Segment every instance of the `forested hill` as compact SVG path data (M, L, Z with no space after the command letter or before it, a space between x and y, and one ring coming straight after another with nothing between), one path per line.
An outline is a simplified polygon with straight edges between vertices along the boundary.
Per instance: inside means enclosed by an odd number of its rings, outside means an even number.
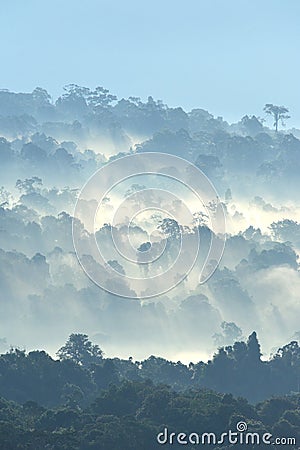
M207 364L202 362L188 367L180 363L174 363L153 356L143 362L105 358L100 348L89 341L87 335L73 334L57 354L60 359L54 360L43 351L26 352L16 349L0 356L0 434L1 450L149 450L162 447L157 441L157 435L162 432L191 433L212 432L219 436L226 430L236 430L239 422L246 423L249 431L262 435L267 433L287 444L287 438L293 438L287 448L296 449L300 438L300 414L299 373L300 349L297 342L292 342L278 351L276 355L267 362L262 362L256 334L252 333L246 342L237 342L232 346L221 348ZM224 449L232 448L224 444L221 448L206 441L201 448ZM254 406L241 397L247 397L251 402L266 399ZM260 443L250 448L268 448L268 444ZM175 440L171 448L182 448ZM191 445L185 445L189 449L196 448ZM225 392L232 392L237 398Z
M39 165L51 156L49 163L55 167L64 163L74 170L93 170L104 160L96 156L101 154L105 157L132 151L158 151L179 155L197 164L222 189L235 184L234 174L238 171L255 174L258 183L271 182L274 189L276 177L295 176L299 161L299 130L294 129L286 133L277 133L265 125L272 124L272 118L267 122L265 118L245 114L238 123L230 124L221 117L215 117L201 107L188 112L179 107L171 108L159 100L154 100L150 95L145 103L138 97L132 97L119 99L102 86L92 89L71 84L65 87L62 95L55 102L45 89L37 88L31 93L16 93L4 90L0 90L0 135L11 141L15 141L12 147L16 154L20 152L24 162L35 160L35 164ZM1 156L4 163L9 156L8 147L2 142ZM78 150L90 150L83 155L76 153L76 145ZM277 114L277 128L282 126ZM68 183L73 178L69 174Z
M300 132L296 129L285 131L278 115L273 128L273 111L282 108L282 120L287 116L287 108L262 103L267 120L247 112L237 123L231 124L201 108L185 111L180 107L172 108L151 97L144 101L136 97L121 100L102 87L92 89L70 84L55 102L46 90L37 87L32 93L0 92L0 351L0 450L149 450L157 447L155 436L166 426L175 431L225 431L244 419L251 429L299 438L300 372L299 324L300 172ZM205 285L199 285L199 265L175 288L152 300L117 297L95 286L78 264L72 238L72 223L80 229L86 244L92 243L93 233L78 219L73 220L74 210L81 188L95 172L121 156L147 152L162 152L184 158L201 169L217 189L227 221L225 252L217 269ZM176 231L182 229L190 250L194 247L193 235L200 234L202 250L206 249L214 235L202 210L191 210L193 219L190 225L175 223L168 228L163 216L153 217L155 230L163 229L167 244L166 261L172 262ZM100 222L95 234L108 253L107 264L126 274L119 254L113 253L109 236L112 230L111 221ZM145 224L141 222L132 227L134 239L142 246L147 244ZM204 359L218 348L211 360L187 365L175 361L201 354ZM133 181L119 194L123 198L146 187ZM72 334L55 358L51 356L73 330L85 330L86 334ZM106 198L104 218L116 206L112 197ZM263 360L255 328L265 353L272 354L269 360ZM120 241L125 228L122 222L114 231ZM83 216L89 214L91 202L83 202ZM120 358L106 358L101 347L110 355L118 354ZM214 215L214 203L203 206ZM47 351L23 351L22 346L30 350L42 347ZM93 262L91 251L86 257ZM190 259L188 250L182 256Z
M43 334L43 348L52 353L74 329L83 329L110 354L126 355L130 352L140 359L152 353L174 360L180 359L188 347L190 354L197 354L199 341L208 356L215 347L214 335L222 334L222 322L234 323L236 332L232 339L220 340L217 345L231 344L256 329L267 354L293 339L299 331L299 288L300 209L298 204L300 184L300 131L284 129L280 120L277 133L271 116L261 119L247 111L238 123L232 124L200 107L191 111L170 107L150 96L146 101L138 98L118 99L105 88L91 89L70 84L56 101L41 87L28 94L0 91L0 277L1 284L0 351L8 348L2 342L33 349ZM72 218L81 188L92 175L120 156L148 152L163 152L184 158L198 166L215 185L226 215L226 246L220 265L205 287L198 287L196 273L201 263L195 265L195 272L175 289L149 303L116 298L94 287L77 262L72 237ZM113 197L105 199L105 223L99 223L97 238L108 251L108 263L127 272L119 254L111 251L109 236L109 213L115 206ZM193 228L185 228L189 248L194 249L192 238L199 230L205 250L211 236L206 231L207 217L196 209ZM139 244L144 244L145 231L143 222L132 230ZM121 194L126 196L142 186L133 180ZM174 242L172 230L164 228L169 241ZM115 231L121 240L124 230L119 226ZM84 216L88 214L91 206L84 204ZM91 244L91 232L86 229L85 234ZM173 255L167 252L170 261Z
M245 342L237 342L232 346L220 348L209 362L191 363L187 366L179 362L175 363L153 355L144 361L135 361L131 358L124 360L117 358L105 358L101 349L90 341L85 334L72 334L66 343L57 353L58 359L53 359L43 351L26 352L16 349L0 356L0 395L8 400L12 400L22 404L28 401L34 401L45 407L55 407L63 405L67 398L73 405L86 406L94 400L102 389L107 389L111 384L119 385L124 381L140 382L148 380L157 385L164 384L178 391L203 388L243 397L254 403L276 396L295 394L299 393L300 375L300 348L296 340L281 348L269 361L262 361L259 342L254 331Z
M246 113L237 123L229 124L223 117L215 117L209 112L200 107L187 112L180 107L169 107L160 100L154 100L150 95L145 102L138 97L118 98L103 87L92 89L71 84L65 87L62 95L54 101L44 88L36 88L32 93L16 93L5 90L0 90L0 134L3 138L0 143L0 160L2 165L23 169L18 171L19 176L28 177L32 176L32 167L38 173L46 184L54 183L58 186L77 186L79 182L85 182L88 177L108 159L131 152L164 152L183 157L194 163L206 173L223 195L228 188L232 190L242 189L241 193L260 195L262 187L266 193L274 193L282 199L286 193L281 183L291 181L297 186L298 180L300 144L300 131L296 129L285 131L284 114L276 115L276 131L272 128L274 110L262 107L263 118ZM238 173L248 174L240 184ZM284 108L273 105L268 105L274 108Z
M241 398L235 399L229 394L221 395L211 391L195 389L178 393L165 386L156 386L149 382L132 381L123 383L117 387L113 386L101 392L97 398L88 407L79 407L74 401L75 393L73 389L73 398L66 394L64 404L60 407L47 409L30 400L21 406L0 398L0 434L1 450L151 450L161 448L182 448L182 444L178 444L176 440L178 433L193 434L195 444L195 434L214 433L216 440L209 443L207 434L204 441L200 440L200 448L215 450L228 450L234 447L226 442L220 447L216 442L224 432L236 431L239 424L246 425L248 433L255 433L260 436L268 433L269 444L255 441L236 448L267 449L277 439L287 449L297 450L300 437L299 395L294 395L287 398L274 398L253 406ZM171 444L163 445L157 443L157 436L166 431L169 440L171 432L176 434ZM199 447L191 444L183 447L192 450ZM245 443L245 433L241 433Z

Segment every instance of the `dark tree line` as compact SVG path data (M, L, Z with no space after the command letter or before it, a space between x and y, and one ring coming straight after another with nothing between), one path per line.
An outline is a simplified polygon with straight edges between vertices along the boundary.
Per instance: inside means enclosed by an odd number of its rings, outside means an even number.
M12 400L22 404L28 401L34 401L45 407L57 407L65 404L74 407L85 407L93 401L101 391L112 385L119 386L123 381L141 382L148 380L156 384L162 383L170 386L178 392L186 389L203 388L247 398L252 404L277 395L287 395L299 392L300 376L300 349L298 342L294 341L283 347L268 361L262 361L258 340L254 331L245 342L237 342L231 346L221 347L209 362L191 363L187 366L179 362L174 362L153 356L143 361L135 361L131 358L124 360L117 358L105 358L100 348L89 341L87 336L82 334L72 334L65 345L57 353L59 359L55 360L43 351L32 351L28 353L18 349L13 349L9 352L0 356L0 395L8 400Z

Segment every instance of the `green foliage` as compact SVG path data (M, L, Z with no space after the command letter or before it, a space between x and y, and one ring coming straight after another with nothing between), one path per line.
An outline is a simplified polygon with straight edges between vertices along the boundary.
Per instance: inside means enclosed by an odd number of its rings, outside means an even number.
M136 362L132 360L105 359L100 348L90 342L87 336L82 334L72 334L65 345L59 350L60 360L54 360L43 351L27 352L17 349L0 356L0 422L0 436L1 450L37 450L41 449L90 450L132 450L157 448L156 435L165 427L171 430L181 430L188 432L209 430L219 434L229 429L234 429L238 421L246 421L250 430L257 432L268 432L280 437L285 436L300 438L299 394L289 394L299 388L300 362L300 349L298 343L294 341L278 350L272 359L267 362L261 361L260 346L254 331L245 342L240 342L220 348L210 362L186 365L151 356L146 361ZM224 334L239 334L240 330L230 323L223 323ZM266 399L255 406L248 403L242 396L248 397L252 403L261 399ZM274 397L278 393L290 396Z
M4 187L0 190L2 247L8 249L9 236L13 247L24 253L10 252L2 266L1 287L11 302L14 317L18 312L14 298L15 285L24 287L27 296L27 283L32 275L37 287L48 285L43 298L38 292L27 297L36 310L48 314L43 305L51 303L48 296L51 271L44 255L51 253L57 257L73 251L71 236L72 217L64 210L76 200L76 188L107 160L98 151L98 140L102 150L112 155L109 161L132 152L165 152L184 157L198 166L224 193L228 204L244 192L259 196L259 190L285 197L282 187L287 186L288 198L297 197L299 192L300 142L292 133L272 133L258 117L245 115L237 124L230 124L202 109L195 109L188 113L181 108L171 108L150 96L144 103L140 98L118 99L102 86L91 89L73 84L65 87L63 95L54 103L46 90L37 87L32 93L22 94L0 91L0 131L6 138L0 137L0 174L7 184L14 183L21 194L19 202L10 209L11 196ZM72 334L65 345L57 353L59 360L54 359L42 351L27 352L16 349L0 356L0 450L67 450L118 450L155 449L155 434L165 425L182 430L210 430L222 431L234 426L238 420L246 420L253 429L265 429L278 434L299 436L299 421L300 351L298 342L294 341L284 346L268 361L262 361L259 342L254 332L243 342L241 329L234 322L223 322L220 332L214 335L218 350L210 361L187 365L152 356L143 361L104 358L101 349L83 334ZM285 266L295 271L299 268L295 248L299 248L300 237L299 224L292 220L284 219L271 225L272 237L282 243L266 242L265 247L258 244L263 234L250 226L244 234L230 238L231 244L238 242L244 273L249 274L277 266ZM238 277L238 271L231 268L216 272L210 286L216 298L226 298L246 315L251 313L252 299ZM202 296L192 296L182 299L179 311L185 313L193 332L210 324L198 321L197 312L209 312L209 298ZM289 117L287 107L267 104L264 112L273 117L275 130ZM182 231L178 223L165 218L159 225L171 243L176 241ZM205 216L200 213L194 218L202 236L210 233ZM256 197L256 206L266 212L273 210L271 205ZM123 268L114 258L107 263L121 272ZM79 292L69 284L67 289L72 299ZM67 291L51 287L58 299ZM34 253L30 245L35 239L39 241ZM47 189L43 182L58 186ZM95 151L85 149L95 143ZM129 194L140 187L134 184ZM1 337L0 344L5 348L5 340ZM10 277L17 282L8 285ZM146 241L141 249L148 250ZM82 223L73 222L80 229ZM1 259L5 252L0 248ZM61 187L69 185L75 189Z
M299 395L285 398L275 398L254 406L249 405L246 400L227 394L220 394L209 390L197 389L176 392L164 385L155 385L143 382L124 382L118 387L112 386L106 390L90 405L82 410L66 407L44 410L32 403L22 406L0 399L0 436L1 450L38 450L47 449L56 450L60 449L71 450L151 450L159 447L156 441L156 436L164 427L178 432L183 431L187 433L208 431L220 434L236 427L237 422L244 420L248 425L248 432L272 433L274 437L286 436L300 438L299 404ZM203 448L217 449L217 447L203 446ZM190 450L194 447L185 446ZM295 449L298 447L291 446L289 448Z
M120 383L141 382L167 385L178 391L189 389L209 388L217 391L247 398L252 403L258 402L276 395L286 395L299 391L300 375L300 348L297 341L293 341L278 350L276 354L268 361L262 361L259 341L254 331L246 342L240 341L221 347L207 363L201 362L187 366L179 361L175 363L159 357L151 356L143 361L139 361L104 358L101 349L90 341L85 334L72 334L65 345L58 352L60 360L54 360L43 351L34 351L27 354L23 350L16 349L0 356L0 396L21 403L26 403L27 408L31 408L33 417L36 403L46 407L54 407L83 408L103 391L114 385L117 390ZM123 391L128 390L128 405L114 405L114 398L107 398L105 394L101 394L99 406L103 414L117 414L117 410L129 413L136 405L138 394L130 392L131 384L122 384ZM241 335L235 324L223 322L224 335L216 336L216 339L230 340Z

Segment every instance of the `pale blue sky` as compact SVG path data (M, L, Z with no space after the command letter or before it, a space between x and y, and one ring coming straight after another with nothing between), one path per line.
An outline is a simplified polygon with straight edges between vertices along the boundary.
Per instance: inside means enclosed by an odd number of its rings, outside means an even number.
M149 95L163 100L171 106L181 105L186 109L202 107L229 120L236 120L246 113L263 115L262 108L265 103L285 104L293 117L288 124L300 126L300 98L299 83L300 53L300 0L172 0L84 0L0 0L0 50L1 56L0 87L16 91L32 91L35 86L45 87L55 98L61 93L63 84L74 83L91 87L102 85L120 97L139 96L145 99Z

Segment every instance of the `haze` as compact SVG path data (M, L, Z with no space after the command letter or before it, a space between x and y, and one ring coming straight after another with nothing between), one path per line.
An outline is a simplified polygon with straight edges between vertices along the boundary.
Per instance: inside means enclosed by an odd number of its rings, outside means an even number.
M229 121L237 121L244 113L262 115L261 107L262 103L288 104L292 114L290 126L300 126L300 94L298 87L300 43L300 30L299 23L300 5L297 0L282 1L278 0L232 0L226 2L222 0L189 0L185 2L174 0L143 2L135 0L126 1L82 0L44 0L2 0L0 7L1 20L0 39L1 66L0 87L16 91L31 91L37 86L44 86L56 99L61 93L61 86L70 83L89 86L104 85L120 97L139 96L145 100L149 95L163 100L170 106L181 106L188 110L199 106Z

